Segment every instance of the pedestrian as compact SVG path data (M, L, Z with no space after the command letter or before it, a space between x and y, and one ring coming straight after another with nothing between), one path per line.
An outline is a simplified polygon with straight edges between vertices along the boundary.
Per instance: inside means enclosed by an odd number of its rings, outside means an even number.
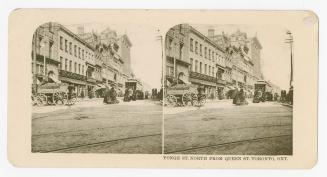
M133 100L133 93L134 95L133 90L131 87L128 89L128 94L129 100Z
M129 90L130 89L126 88L124 94L124 102L129 102L130 101L129 94L129 92L128 94Z
M75 87L70 83L68 86L68 98L67 103L68 105L72 105L72 101L73 93L75 89Z
M104 92L104 96L103 103L104 103L108 104L109 94L110 90L108 85L106 85L105 88Z
M232 95L233 103L233 104L237 104L236 103L238 99L238 88L234 88L236 89L234 90Z
M108 103L113 104L114 104L118 103L117 96L117 92L115 86L112 86L111 90L110 88L110 102Z

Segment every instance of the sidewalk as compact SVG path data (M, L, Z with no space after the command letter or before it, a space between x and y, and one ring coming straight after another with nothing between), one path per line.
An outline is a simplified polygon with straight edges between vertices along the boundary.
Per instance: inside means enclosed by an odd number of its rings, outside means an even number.
M117 104L104 104L103 102L103 98L94 98L90 99L88 98L80 99L79 98L75 104L70 106L66 105L58 105L38 106L33 106L32 109L32 113L42 113L53 112L53 111L69 109L74 108L93 107L101 107L117 105L122 105L127 106L125 105L134 106L141 105L145 106L160 105L159 101L151 100L138 100L134 101L126 102L123 101L123 97L118 97L119 103Z
M216 100L208 99L207 98L205 105L201 107L190 106L174 107L169 107L165 106L164 109L164 114L176 114L191 111L203 109L221 109L221 108L225 109L229 109L237 107L240 107L232 103L234 101L231 99L226 99L220 100L214 99ZM282 105L278 102L267 102L253 103L251 98L246 100L248 101L248 104L246 105L242 105L241 108L242 106L253 107L259 107L257 108L264 107L277 107Z

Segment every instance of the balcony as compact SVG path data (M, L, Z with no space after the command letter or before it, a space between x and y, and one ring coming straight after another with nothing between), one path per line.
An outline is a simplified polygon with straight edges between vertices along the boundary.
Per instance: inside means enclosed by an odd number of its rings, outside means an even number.
M87 80L86 79L86 76L70 72L63 70L59 70L59 75L60 77L64 77L78 80L83 81Z

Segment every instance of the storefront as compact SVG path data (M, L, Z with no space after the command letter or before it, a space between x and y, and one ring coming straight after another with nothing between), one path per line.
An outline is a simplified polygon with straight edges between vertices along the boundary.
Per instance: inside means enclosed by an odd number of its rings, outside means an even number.
M74 87L75 88L74 91L76 93L77 97L83 98L85 97L87 93L86 82L86 76L80 75L75 73L67 72L69 71L60 70L59 75L60 78L59 78L62 83L72 84Z
M206 98L212 99L217 98L217 94L216 89L217 89L217 85L216 81L217 81L215 77L213 77L198 73L194 72L190 72L190 76L189 80L192 84L197 85L200 90L208 97Z

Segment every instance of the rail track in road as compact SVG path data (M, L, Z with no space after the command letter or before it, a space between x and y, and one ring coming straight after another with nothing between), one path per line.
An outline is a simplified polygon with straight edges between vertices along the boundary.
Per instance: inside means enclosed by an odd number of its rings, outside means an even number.
M244 129L259 128L276 127L283 127L292 126L292 124L272 124L274 125L270 125L254 126L242 127L226 128L221 129L217 130L209 130L199 131L189 132L174 134L167 135L167 136L180 135L184 135L196 133L214 132L216 132L230 130L235 130Z
M159 134L153 134L137 136L124 138L110 140L97 142L93 143L89 143L73 146L72 146L61 148L45 151L38 151L38 153L47 153L58 152L67 150L71 150L80 148L96 146L109 144L115 142L130 140L134 139L150 137L159 136L163 135L161 133Z
M194 147L183 149L167 152L164 153L167 154L177 154L182 152L195 150L208 148L217 147L221 147L236 144L240 144L246 142L250 142L261 141L274 138L289 137L293 135L287 134L286 135L282 135L272 136L256 138L241 140L229 142L223 143L213 144L204 146L200 146Z
M116 128L120 128L131 127L140 126L157 125L161 125L157 123L149 123L145 124L139 124L125 125L109 126L105 127L101 127L85 129L76 130L66 131L55 132L45 133L31 135L34 137L47 136L61 134L70 133L74 133L87 131L100 130Z

